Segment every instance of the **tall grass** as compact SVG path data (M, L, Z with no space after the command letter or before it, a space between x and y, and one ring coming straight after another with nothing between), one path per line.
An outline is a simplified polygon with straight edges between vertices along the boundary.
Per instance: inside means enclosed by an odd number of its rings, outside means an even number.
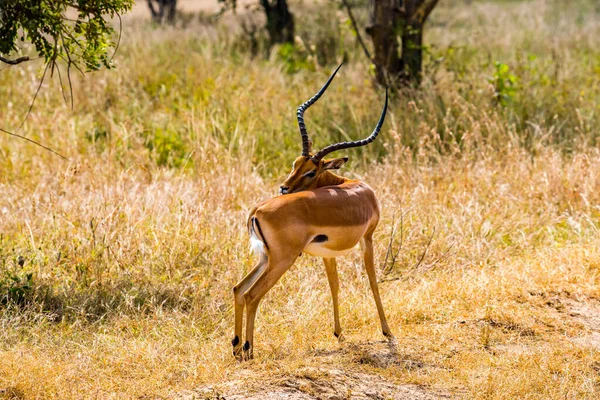
M384 305L398 342L400 361L413 360L415 364L369 365L352 344L368 345L379 338L376 315L358 254L340 260L342 325L348 342L339 344L332 338L329 294L321 261L303 256L265 299L258 319L256 361L239 367L230 356L232 287L254 263L244 226L248 210L260 200L273 196L300 148L294 109L315 92L338 61L348 60L324 98L305 114L315 146L367 135L375 124L383 99L341 13L329 5L323 13L331 25L319 24L320 34L309 34L310 24L299 23L299 40L295 49L274 48L267 57L253 56L244 36L227 34L228 23L191 23L184 28L153 28L140 21L127 21L115 70L74 78L74 111L64 102L56 79L46 81L21 133L60 150L71 162L6 136L0 136L0 385L31 398L170 396L200 385L242 379L250 390L306 367L328 364L335 368L371 371L401 383L416 383L467 398L597 398L599 352L583 340L592 328L567 313L566 300L592 304L597 297L600 260L600 159L596 145L600 107L600 20L593 3L581 3L585 13L549 1L440 4L429 26L424 88L396 92L382 136L371 146L348 152L351 161L343 174L366 180L377 192L384 212L376 237L376 258L382 267L389 248L399 256L379 271ZM4 128L14 129L23 118L40 77L40 65L33 63L0 71L0 119ZM296 12L307 20L316 7L308 5ZM332 49L319 55L318 43Z

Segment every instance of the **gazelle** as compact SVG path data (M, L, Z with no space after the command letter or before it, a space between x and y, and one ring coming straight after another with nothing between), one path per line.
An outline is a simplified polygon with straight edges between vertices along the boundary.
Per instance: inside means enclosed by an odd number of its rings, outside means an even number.
M260 300L292 265L302 252L323 258L333 299L334 325L334 335L339 338L342 330L339 322L338 293L339 282L335 258L346 254L360 242L363 253L365 266L375 301L384 335L391 336L382 305L377 283L373 257L373 233L378 223L380 215L378 202L372 189L362 181L348 179L331 172L341 167L347 161L347 157L324 160L325 156L334 151L367 145L378 136L385 118L388 100L387 89L384 107L377 125L370 136L360 141L338 143L328 146L313 155L303 116L304 112L322 96L339 70L340 64L317 94L300 106L296 112L302 140L302 155L295 159L292 171L280 188L281 196L265 201L254 208L250 214L248 224L252 247L259 257L258 264L234 287L235 309L235 336L232 342L234 355L240 360L253 358L253 338L255 317ZM243 312L246 305L246 341L243 346L243 356L241 339L242 335Z

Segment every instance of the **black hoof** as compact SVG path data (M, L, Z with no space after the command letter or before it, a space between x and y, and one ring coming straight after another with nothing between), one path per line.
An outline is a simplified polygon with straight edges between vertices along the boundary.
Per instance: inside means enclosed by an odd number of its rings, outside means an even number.
M232 340L232 344L234 347L238 345L240 341L238 336L234 336L236 337Z
M248 351L250 348L250 346L249 341L246 341L243 347L244 351Z

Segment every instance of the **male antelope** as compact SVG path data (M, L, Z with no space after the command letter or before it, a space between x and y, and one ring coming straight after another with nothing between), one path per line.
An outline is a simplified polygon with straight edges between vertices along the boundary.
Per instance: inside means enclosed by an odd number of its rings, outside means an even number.
M292 171L279 190L282 195L261 203L250 213L248 224L252 246L260 258L256 266L234 287L235 309L235 336L232 342L234 356L242 360L242 324L244 306L247 306L246 323L246 341L243 347L245 359L251 359L253 355L253 338L255 317L260 300L292 265L298 256L303 252L323 258L333 299L334 323L334 336L339 337L341 333L338 306L338 291L339 283L335 258L346 254L360 242L364 257L365 266L377 308L384 336L391 336L380 298L374 265L372 236L379 220L380 213L377 199L372 189L361 181L348 179L335 174L331 170L338 169L347 161L347 157L324 160L325 156L333 151L367 145L377 137L385 118L388 100L387 91L384 107L377 125L370 136L360 141L339 143L328 146L315 154L311 152L311 142L308 136L303 117L304 112L322 96L339 69L340 65L317 94L298 108L297 117L302 139L302 155L294 161Z

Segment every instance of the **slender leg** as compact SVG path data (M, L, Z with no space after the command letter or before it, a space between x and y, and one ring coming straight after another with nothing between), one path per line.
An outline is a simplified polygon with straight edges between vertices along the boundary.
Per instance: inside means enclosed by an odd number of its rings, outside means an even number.
M373 251L372 236L368 235L363 238L362 244L364 256L364 262L370 285L376 304L381 323L383 334L388 337L393 336L388 326L381 301L377 283L373 257Z
M262 254L260 259L254 268L233 288L235 307L235 321L234 338L232 341L233 349L233 353L236 358L241 361L242 357L241 347L242 349L242 334L243 314L245 303L244 295L259 277L263 271L267 263L267 256Z
M334 336L341 339L341 331L342 331L339 319L338 295L339 287L339 280L337 270L336 262L335 258L323 258L331 291L333 303L334 321Z
M246 303L246 341L244 345L244 350L245 358L249 360L253 358L253 342L254 324L258 306L261 299L275 284L280 278L293 264L299 253L294 251L294 257L280 258L270 257L266 269L254 283L250 289L246 292L244 296Z

